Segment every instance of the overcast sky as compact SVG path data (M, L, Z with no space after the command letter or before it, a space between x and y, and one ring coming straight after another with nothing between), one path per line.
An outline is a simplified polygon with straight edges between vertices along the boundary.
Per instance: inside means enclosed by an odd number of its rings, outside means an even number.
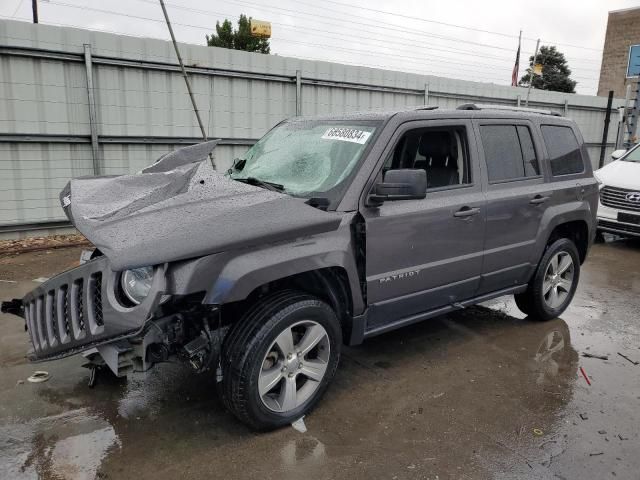
M608 11L640 6L640 0L537 0L529 2L488 0L389 1L369 0L223 0L165 0L178 41L204 45L206 34L214 30L216 20L228 18L235 22L240 13L272 22L272 54L316 59L510 85L519 29L523 32L520 76L535 48L535 38L541 38L543 44L553 44L566 55L579 93L592 94L596 92ZM168 33L157 0L39 0L40 23L64 25L131 35L168 39ZM31 21L31 0L0 0L0 18L12 17Z

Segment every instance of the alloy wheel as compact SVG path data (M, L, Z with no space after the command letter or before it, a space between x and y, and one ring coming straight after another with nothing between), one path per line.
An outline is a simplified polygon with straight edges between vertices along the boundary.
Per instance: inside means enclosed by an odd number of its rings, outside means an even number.
M551 308L556 309L560 307L567 299L572 289L575 269L572 257L568 252L560 251L551 257L546 269L545 274L542 291L545 303Z
M268 349L262 363L258 381L258 391L263 404L269 409L275 412L286 413L298 407L311 397L318 388L324 377L328 367L330 355L330 346L329 337L324 327L315 321L304 320L287 327L279 334Z

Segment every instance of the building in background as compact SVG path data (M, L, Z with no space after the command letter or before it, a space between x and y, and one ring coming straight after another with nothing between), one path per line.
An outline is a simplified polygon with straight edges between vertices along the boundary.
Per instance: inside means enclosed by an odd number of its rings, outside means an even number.
M640 45L640 7L626 9L609 12L597 95L602 96L607 96L609 91L613 89L615 97L624 97L626 86L630 81L635 82L637 78L627 78L627 69L631 45Z

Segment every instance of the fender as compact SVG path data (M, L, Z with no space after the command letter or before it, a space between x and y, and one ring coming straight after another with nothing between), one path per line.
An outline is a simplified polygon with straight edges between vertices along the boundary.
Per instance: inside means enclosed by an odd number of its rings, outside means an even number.
M365 308L357 270L352 242L351 225L352 215L346 215L337 230L330 232L299 238L295 240L269 244L260 249L238 249L193 260L175 263L170 267L167 294L188 294L205 291L203 304L223 304L246 299L256 288L274 281L298 274L331 267L340 267L346 272L351 292L354 314L360 314Z
M559 225L574 221L584 221L590 231L595 228L594 222L595 214L592 210L588 201L574 201L550 207L545 211L541 220L535 247L535 257L532 263L537 266L538 261L542 256L547 243L554 229Z

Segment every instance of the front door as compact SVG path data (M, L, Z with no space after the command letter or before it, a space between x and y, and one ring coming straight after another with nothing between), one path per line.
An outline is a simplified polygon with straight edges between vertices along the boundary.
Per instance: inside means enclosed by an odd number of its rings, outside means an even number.
M367 330L371 331L414 316L473 297L479 286L482 262L486 207L480 179L477 153L470 122L427 122L405 123L396 133L384 157L385 161L379 176L380 181L384 171L396 168L421 168L426 170L428 184L426 198L418 200L387 201L378 207L365 207L362 211L366 226L366 266L367 300L369 307Z

